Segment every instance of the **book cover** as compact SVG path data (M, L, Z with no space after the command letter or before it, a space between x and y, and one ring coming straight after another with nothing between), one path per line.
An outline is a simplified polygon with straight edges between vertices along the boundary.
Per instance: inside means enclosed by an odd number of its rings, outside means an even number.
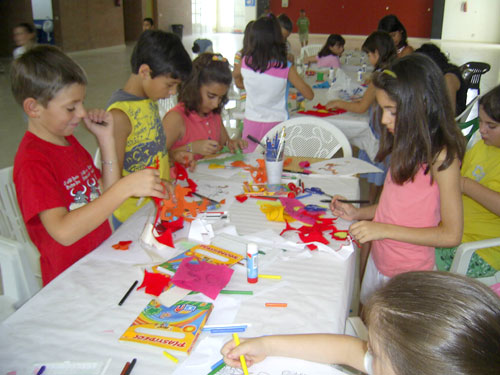
M212 264L221 265L225 265L229 267L242 260L245 256L212 245L198 244L177 256L159 265L152 267L154 272L162 272L172 274L176 272L183 259L193 257L200 261L204 261Z
M179 351L189 354L193 347L195 342L202 330L213 308L213 303L180 300L168 308L162 305L153 298L132 324L124 333L119 340L142 343Z

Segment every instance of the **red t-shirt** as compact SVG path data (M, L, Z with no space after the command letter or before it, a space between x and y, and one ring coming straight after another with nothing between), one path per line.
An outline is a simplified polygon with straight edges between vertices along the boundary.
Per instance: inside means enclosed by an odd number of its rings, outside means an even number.
M75 243L69 246L64 246L54 240L48 233L42 224L38 214L43 211L58 207L64 207L70 211L79 207L95 199L100 195L99 186L100 171L95 167L91 156L79 143L74 136L67 137L70 146L61 146L42 140L30 132L26 132L20 144L15 158L13 176L20 208L28 233L40 252L40 260L43 284L45 285L67 268L94 249L111 235L111 229L107 220L93 231Z

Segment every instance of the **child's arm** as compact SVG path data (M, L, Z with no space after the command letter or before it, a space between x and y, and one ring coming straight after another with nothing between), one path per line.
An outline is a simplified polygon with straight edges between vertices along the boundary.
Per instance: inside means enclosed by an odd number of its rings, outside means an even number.
M350 232L354 237L362 243L374 240L388 239L425 246L446 247L458 246L462 237L463 229L463 215L460 182L460 171L459 160L455 159L451 165L446 169L442 171L438 171L438 167L444 159L443 152L442 152L432 167L435 178L439 188L440 198L441 221L436 227L417 228L373 222L363 221L351 225Z
M82 238L98 227L127 199L132 196L139 197L154 197L165 199L169 197L164 186L161 181L159 171L152 169L146 169L132 173L120 179L107 190L98 198L94 200L82 207L69 212L65 207L59 207L50 209L40 212L39 216L43 225L51 237L64 246L69 246Z
M243 77L241 73L241 64L236 64L235 62L233 69L233 73L232 73L235 85L239 88L242 89L244 89Z
M304 64L315 63L316 63L318 59L317 56L309 56L305 58L303 62Z
M465 177L461 177L461 187L462 193L474 200L493 213L498 216L500 216L500 193L496 191L492 190L469 178Z
M229 366L241 368L239 356L244 354L248 367L263 360L268 356L281 356L301 359L315 362L331 364L341 364L348 365L361 371L365 372L364 363L364 356L367 350L367 343L355 337L345 335L323 334L304 334L302 335L288 335L266 336L249 339L242 339L240 345L236 347L234 341L230 341L225 344L221 350L224 360Z
M288 75L288 79L294 86L304 97L305 99L312 100L314 97L314 93L312 89L300 76L297 71L295 66L291 66Z
M103 110L91 110L87 112L87 117L83 119L86 126L92 134L96 137L100 151L102 163L102 187L105 192L108 188L121 178L121 168L119 168L115 145L113 116L110 113Z
M448 73L444 75L444 78L448 94L452 108L453 113L455 113L456 105L456 94L457 92L460 88L460 81L456 75L452 73Z
M365 113L369 108L376 100L375 93L375 87L371 82L360 101L349 102L341 100L333 100L327 103L326 106L327 109L333 109L338 108L343 109L350 112L359 113Z

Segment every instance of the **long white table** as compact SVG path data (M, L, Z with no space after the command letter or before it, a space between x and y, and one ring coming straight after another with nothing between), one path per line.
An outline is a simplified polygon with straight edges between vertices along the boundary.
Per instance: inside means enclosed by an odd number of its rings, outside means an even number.
M373 160L378 150L379 141L375 137L369 127L369 118L368 113L359 114L350 112L347 112L342 114L324 117L321 118L331 123L340 129L346 136L351 144L366 151ZM306 102L306 110L313 110L313 107L319 103L325 105L329 101L328 94L328 88L313 88L315 96L313 100ZM352 82L357 84L357 70L362 66L354 65L343 65L342 70L351 78ZM316 75L304 77L305 81L312 87L321 82L316 82ZM322 68L317 68L315 63L309 68L314 71L324 71L324 78L328 80L328 69ZM308 116L294 111L290 113L290 117L303 116Z
M87 366L101 366L101 374L119 374L126 362L138 358L132 375L172 374L178 366L162 355L162 349L153 346L119 341L119 338L152 298L143 291L134 291L121 307L117 304L134 280L142 281L143 271L141 265L151 263L151 259L141 246L138 240L151 209L146 206L130 218L107 240L94 251L66 270L0 325L0 374L34 374L35 365L49 364L46 375L51 375L50 363L69 368L81 362ZM261 280L256 284L247 284L245 267L237 266L227 289L254 290L254 296L220 296L213 302L217 306L219 298L226 298L225 303L233 301L238 308L234 322L249 322L251 326L241 337L266 334L284 333L343 332L349 309L354 277L355 254L342 259L329 253L304 251L300 253L283 252L278 248L263 257L263 272L283 276L281 281ZM230 199L224 208L230 212L230 222L235 225L240 235L270 229L279 234L285 223L269 222L256 206L255 200L250 199L242 203ZM327 177L315 178L303 178L307 186L317 186L330 193L338 193L354 199L359 197L359 184L356 178ZM210 346L210 354L192 352L191 357L198 356L203 363L190 372L186 369L180 373L206 374L219 357L220 343L230 338L225 336L214 344L207 344L214 338L203 332L196 345ZM214 182L224 184L226 180L200 174L192 174L193 178L201 185ZM265 308L263 303L275 299L288 302L288 307L284 309ZM116 251L110 246L125 239L134 241L128 251ZM338 228L345 229L350 223L338 220ZM233 183L242 177L232 177ZM94 374L90 371L73 373ZM67 370L62 371L66 375L73 374ZM177 355L182 363L185 357Z

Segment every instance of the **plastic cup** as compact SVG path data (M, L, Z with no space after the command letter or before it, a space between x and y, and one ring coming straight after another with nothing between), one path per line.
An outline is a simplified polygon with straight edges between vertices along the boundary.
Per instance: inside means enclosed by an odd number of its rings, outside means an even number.
M317 81L324 81L324 72L317 72Z
M272 160L266 160L265 162L268 188L270 191L274 191L273 189L279 188L281 184L281 178L283 170L283 159L278 161Z

